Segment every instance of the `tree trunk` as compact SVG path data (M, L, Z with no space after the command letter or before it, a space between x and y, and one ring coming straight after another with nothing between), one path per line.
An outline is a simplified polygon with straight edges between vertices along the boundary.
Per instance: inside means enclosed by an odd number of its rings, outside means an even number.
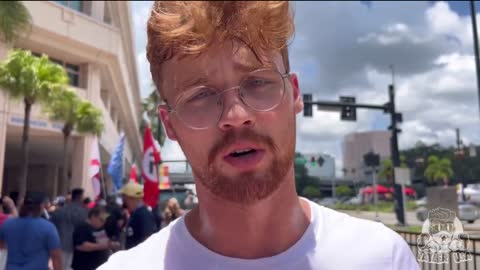
M22 159L20 176L19 181L19 199L21 200L25 196L27 185L28 170L29 160L29 137L30 121L30 117L32 104L26 97L24 100L25 107L24 108L24 122L22 140Z
M65 126L62 132L63 132L63 144L64 142L63 149L63 162L62 177L60 187L61 185L60 194L61 195L66 195L70 186L70 181L68 177L69 168L70 166L68 154L68 144L71 131L70 130L68 126Z
M443 178L444 186L445 188L448 187L448 178L446 177Z

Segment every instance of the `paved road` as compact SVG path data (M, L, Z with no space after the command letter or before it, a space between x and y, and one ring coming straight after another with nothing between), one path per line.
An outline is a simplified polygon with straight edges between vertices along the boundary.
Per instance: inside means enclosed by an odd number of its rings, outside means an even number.
M342 210L340 211L355 217L371 220L376 220L375 212L363 211L350 211ZM397 223L395 213L382 213L378 212L378 217L381 222L388 225L393 225ZM463 221L464 230L467 232L471 232L475 234L480 236L480 220L476 220L474 224L469 224ZM423 222L417 220L416 216L414 211L408 211L406 215L406 223L409 225L423 225Z

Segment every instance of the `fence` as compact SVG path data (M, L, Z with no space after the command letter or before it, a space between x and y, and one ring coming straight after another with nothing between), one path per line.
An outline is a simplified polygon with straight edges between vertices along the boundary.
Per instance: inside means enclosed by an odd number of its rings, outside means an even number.
M420 233L415 233L397 230L398 233L405 239L417 259L422 256L429 261L446 261L449 263L437 263L419 262L421 270L473 270L480 269L480 253L476 252L480 249L480 236L475 236L473 237L466 234L461 235L459 239L463 240L466 248L465 252L450 252L444 256L440 256L436 253L420 252L419 243L420 247L424 243L426 238L422 237ZM466 257L469 260L458 260Z

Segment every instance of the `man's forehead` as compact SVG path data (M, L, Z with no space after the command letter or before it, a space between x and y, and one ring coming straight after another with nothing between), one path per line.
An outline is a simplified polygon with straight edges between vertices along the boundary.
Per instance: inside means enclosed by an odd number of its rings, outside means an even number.
M262 68L271 68L283 71L283 64L281 56L279 52L273 51L261 54L256 54L246 46L225 47L215 46L205 52L199 55L183 57L175 57L165 62L162 68L162 77L163 85L167 91L177 91L189 84L203 83L207 80L215 77L226 69L231 67L236 72L240 74L247 73Z

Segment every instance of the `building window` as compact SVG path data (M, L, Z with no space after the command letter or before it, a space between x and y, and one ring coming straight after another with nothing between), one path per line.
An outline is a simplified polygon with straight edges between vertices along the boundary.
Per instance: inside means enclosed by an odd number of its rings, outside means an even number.
M80 12L83 12L83 5L82 1L54 1L62 5L70 8Z
M64 61L50 57L49 56L49 60L64 67L65 71L66 71L69 78L69 84L72 86L76 87L80 87L80 66L74 64L68 63ZM39 57L42 55L40 53L32 52L32 55Z
M111 25L112 23L112 18L111 14L110 7L109 8L110 4L109 1L105 1L104 12L104 22Z
M92 1L54 1L64 6L83 13L90 15L91 11L90 2Z

